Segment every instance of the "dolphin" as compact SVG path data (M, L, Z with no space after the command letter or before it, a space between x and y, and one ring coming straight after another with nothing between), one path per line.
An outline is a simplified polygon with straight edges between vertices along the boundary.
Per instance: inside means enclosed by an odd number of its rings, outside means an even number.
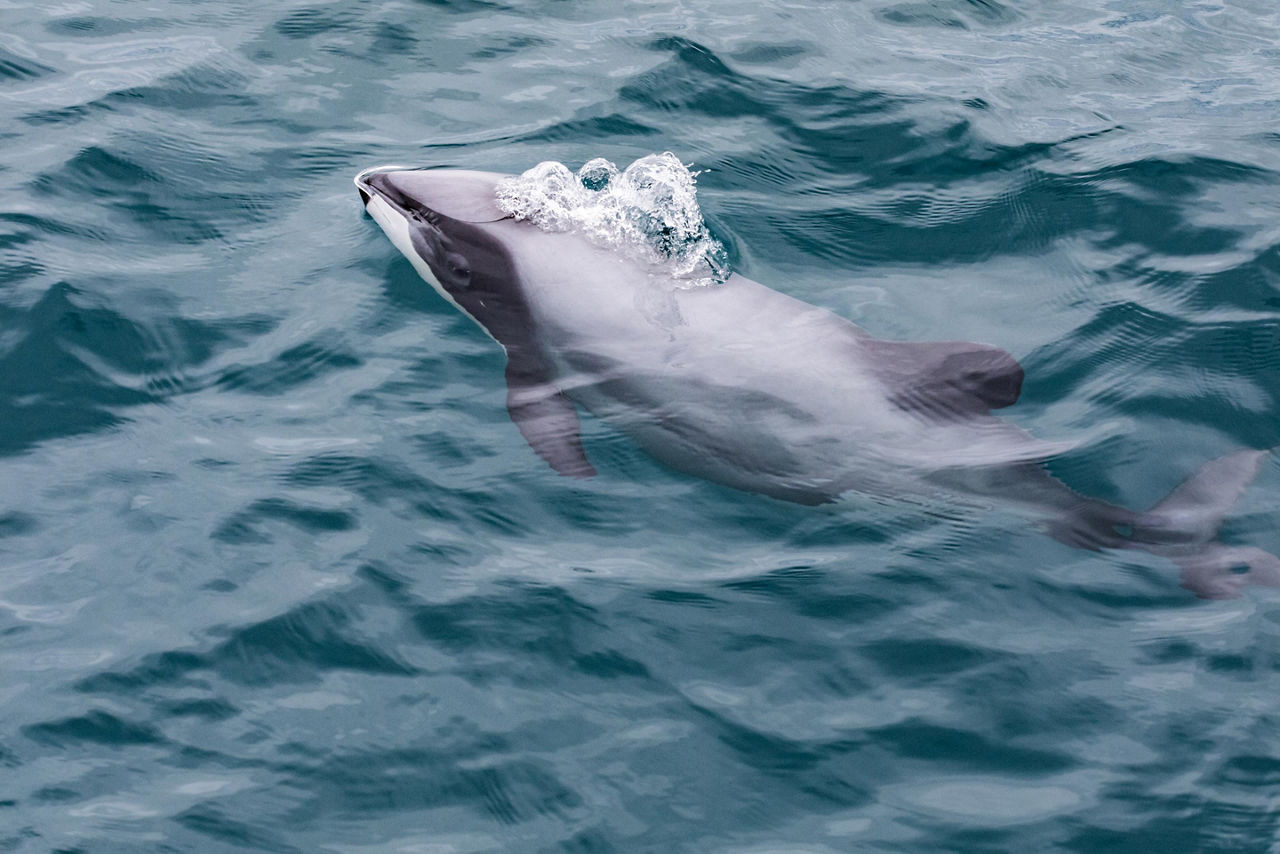
M579 478L596 474L580 440L579 407L615 426L659 462L677 471L776 499L817 506L854 492L896 500L958 494L1010 503L1045 521L1048 534L1070 545L1090 549L1139 549L1170 558L1182 568L1182 585L1204 598L1234 597L1247 582L1280 587L1280 559L1258 548L1229 545L1217 539L1222 519L1259 470L1270 451L1242 450L1209 462L1149 511L1138 512L1082 495L1052 476L1041 463L1072 445L1039 440L994 413L1018 400L1024 372L1014 357L999 347L966 341L908 342L877 339L842 317L736 274L716 285L686 289L646 264L593 244L577 233L552 233L505 213L497 203L496 188L506 175L476 171L379 167L363 171L354 179L367 211L427 283L477 324L506 351L507 412L531 448L560 475Z

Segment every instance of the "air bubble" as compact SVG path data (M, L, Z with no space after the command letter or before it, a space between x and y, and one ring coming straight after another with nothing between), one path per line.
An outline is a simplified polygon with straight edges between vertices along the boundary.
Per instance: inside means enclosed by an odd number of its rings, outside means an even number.
M620 172L615 164L603 158L590 159L575 174L565 164L549 160L497 185L498 206L518 219L526 220L547 232L578 232L594 243L652 265L657 271L670 277L677 286L687 288L718 284L728 278L727 252L708 232L696 199L695 174L669 152L642 157Z

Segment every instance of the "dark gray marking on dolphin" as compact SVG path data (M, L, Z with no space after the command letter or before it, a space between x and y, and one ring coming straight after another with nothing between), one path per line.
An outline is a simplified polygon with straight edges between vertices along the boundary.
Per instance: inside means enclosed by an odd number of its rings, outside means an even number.
M804 504L824 504L852 491L893 498L929 497L941 490L1000 500L1042 516L1052 537L1085 549L1139 549L1171 559L1183 569L1183 585L1206 598L1235 595L1246 582L1280 586L1280 559L1258 548L1229 546L1217 539L1222 519L1259 470L1269 451L1239 451L1208 463L1148 512L1137 512L1081 495L1053 477L1040 463L1071 446L1041 441L992 413L1017 401L1024 373L1014 357L998 347L970 342L897 342L874 339L843 318L735 274L718 286L682 289L658 272L570 233L549 233L505 215L495 202L499 174L450 170L406 170L386 167L362 172L355 180L367 210L424 279L494 338L507 353L508 410L529 445L559 473L577 478L595 474L581 444L577 407L585 408L626 434L655 459L673 469L747 491Z
M969 342L902 342L867 339L862 345L876 364L876 370L888 387L895 389L890 399L903 409L923 411L934 417L945 415L970 416L1009 406L1018 400L1024 375L1021 366L1009 353L997 347Z
M470 180L464 176L458 188L434 187L434 206L426 206L414 192L424 173L412 171L378 171L363 173L358 188L367 207L375 196L404 216L411 252L428 266L435 280L431 283L502 345L509 359L506 370L508 412L530 446L559 473L570 476L589 476L596 473L582 450L576 408L554 384L554 369L534 334L535 323L511 259L502 243L475 223L441 213L448 209L461 216L478 217L478 222L493 222L507 217L492 203L492 184L484 187L488 194L470 192ZM492 210L474 200L488 198Z

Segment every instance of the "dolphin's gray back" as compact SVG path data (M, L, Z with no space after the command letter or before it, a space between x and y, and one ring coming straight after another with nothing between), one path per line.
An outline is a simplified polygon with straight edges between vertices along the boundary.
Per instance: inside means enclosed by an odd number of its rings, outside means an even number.
M888 478L900 492L902 475L954 466L992 465L1039 459L1063 451L1063 445L1036 441L1016 427L989 415L990 408L1013 402L1022 374L1014 359L998 348L964 342L916 344L878 341L836 315L735 274L720 285L683 289L675 282L615 253L594 247L576 236L531 232L513 221L495 232L509 247L543 350L557 364L558 386L569 398L628 434L652 455L671 467L740 488L809 503L826 500L850 489L873 491Z

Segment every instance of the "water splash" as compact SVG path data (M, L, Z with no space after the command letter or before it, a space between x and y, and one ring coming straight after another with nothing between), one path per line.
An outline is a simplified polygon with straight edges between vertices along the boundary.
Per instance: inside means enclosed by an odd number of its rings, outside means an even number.
M502 181L497 188L497 203L504 211L550 232L579 232L592 242L653 265L685 289L722 283L730 273L725 249L708 231L696 200L695 175L675 155L668 152L642 157L620 172L615 164L601 157L588 161L575 173L562 163L548 160L517 176Z

